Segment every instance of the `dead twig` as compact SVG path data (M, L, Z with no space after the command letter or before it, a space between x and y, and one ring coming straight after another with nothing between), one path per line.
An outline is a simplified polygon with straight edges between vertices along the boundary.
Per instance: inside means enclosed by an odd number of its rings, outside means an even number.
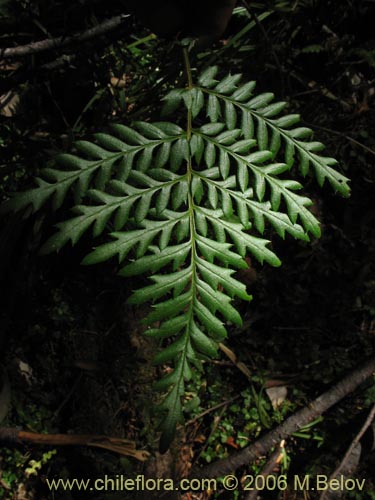
M55 446L85 446L96 447L106 449L119 454L132 457L142 462L147 460L150 454L144 450L136 450L136 442L125 439L100 435L85 435L63 434L41 434L24 431L14 428L0 428L0 443L11 445L28 443L33 444Z
M226 410L225 406L221 411L219 415L215 417L208 436L203 447L195 458L195 462L199 460L199 459L203 453L207 448L209 444L211 436L214 434L219 425L224 414Z
M83 32L69 36L62 36L30 43L25 45L0 49L0 58L5 59L22 57L54 49L55 50L60 50L68 46L84 42L107 33L121 26L129 16L128 14L121 14L105 21L96 26L89 29Z
M236 400L241 396L239 395L236 396L223 402L217 404L207 409L198 415L194 418L190 420L186 423L186 426L191 425L202 418L208 414L217 410L230 404Z
M357 388L363 382L371 376L375 371L375 357L368 360L359 368L348 375L326 392L321 395L310 404L288 418L278 427L265 434L254 443L224 459L219 460L207 466L200 469L194 468L191 477L202 478L209 478L222 476L231 473L246 464L251 463L260 456L267 455L270 449L277 445L278 443L311 422Z
M259 474L264 477L268 476L272 473L282 460L284 453L285 441L283 440L271 455L264 467ZM258 495L259 490L255 487L245 498L244 500L256 500Z
M224 344L220 342L219 345L220 350L227 356L230 360L245 376L248 380L251 380L251 373L249 369L243 362L239 361L235 353L229 348Z
M365 422L356 436L350 445L338 467L336 469L330 476L330 480L336 478L344 468L353 452L354 448L356 447L368 428L369 428L375 417L375 404L374 404ZM323 492L319 500L324 500L326 497L329 490Z

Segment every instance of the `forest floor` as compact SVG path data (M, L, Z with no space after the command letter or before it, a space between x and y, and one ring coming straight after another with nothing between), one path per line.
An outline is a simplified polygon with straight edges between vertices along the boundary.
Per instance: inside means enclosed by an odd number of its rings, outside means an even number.
M279 97L288 97L288 111L301 113L305 124L314 130L316 138L326 144L329 155L337 158L344 174L351 178L352 194L349 200L334 195L326 186L322 191L311 181L307 189L315 203L313 209L322 222L322 237L307 244L290 240L272 242L284 264L277 270L253 264L241 276L254 298L251 303L240 305L244 326L232 329L226 344L251 373L251 382L224 353L217 361L207 362L205 374L196 378L189 388L190 424L180 429L176 446L177 474L188 474L192 463L203 465L223 457L256 439L268 427L273 427L321 393L369 356L373 356L375 347L375 122L375 41L373 31L364 29L364 14L346 6L332 14L328 8L303 12L289 21L283 17L267 26L267 38L257 34L265 49L241 62L247 75L257 79L260 90L271 90ZM11 402L2 424L40 433L98 434L135 440L137 448L156 452L157 440L151 402L157 397L151 388L159 370L149 365L155 346L143 338L140 320L145 313L125 303L135 283L115 276L110 265L86 268L79 265L85 252L83 246L56 256L37 258L33 250L10 258L5 283L9 286L2 320L8 331L2 361L11 385ZM127 498L123 492L101 494L73 491L48 492L47 477L84 478L122 475L152 474L150 467L106 450L82 447L43 447L31 445L3 449L0 459L0 499L35 500L107 499ZM283 464L289 474L331 473L363 423L375 394L374 385L369 384L330 411L301 437L293 436L287 443L288 463ZM365 494L350 498L375 498L375 460L371 449L365 449L355 475L367 479ZM285 387L280 406L274 407L265 387ZM254 474L261 468L263 461L241 471ZM235 498L220 491L215 498ZM291 492L282 498L303 498ZM28 235L36 228L21 226ZM34 464L35 472L24 472ZM271 492L263 498L277 498ZM189 498L209 498L198 494ZM205 411L218 405L216 411Z

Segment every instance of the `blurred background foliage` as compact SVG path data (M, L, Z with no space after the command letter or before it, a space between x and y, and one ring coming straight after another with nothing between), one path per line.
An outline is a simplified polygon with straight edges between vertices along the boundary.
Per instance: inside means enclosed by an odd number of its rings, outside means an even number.
M288 111L299 112L352 180L352 198L344 200L310 182L308 189L315 202L313 209L322 221L322 239L307 244L290 240L273 242L284 264L276 270L253 265L242 276L254 298L253 303L241 305L245 326L233 329L228 345L252 373L251 383L224 355L192 382L187 403L192 419L180 437L181 450L188 449L188 458L179 455L178 464L185 473L191 460L205 464L239 449L309 401L375 352L375 224L374 193L375 171L375 35L369 19L375 18L375 3L370 0L272 0L259 2L239 2L225 35L213 47L196 53L193 65L198 68L218 63L225 72L243 72L248 79L257 79L258 89L270 91L288 102ZM51 214L45 213L25 222L18 217L2 219L0 239L0 276L2 291L0 323L0 362L10 378L11 401L0 400L6 415L1 424L42 432L105 433L135 439L139 447L153 448L156 443L155 423L147 402L154 397L151 386L157 372L148 365L154 347L142 339L138 318L144 314L125 304L133 284L117 277L111 264L86 269L78 265L89 244L84 240L74 249L41 259L37 255L38 245L47 238ZM160 40L129 14L116 28L86 42L15 58L2 58L2 50L50 38L71 36L99 26L104 21L127 13L126 0L0 0L0 192L4 200L9 192L29 186L32 177L59 151L68 151L74 141L105 127L111 121L147 120L160 111L162 95L182 79L180 52L172 40ZM98 477L106 473L133 475L143 471L137 464L109 453L82 449L58 449L55 455L36 447L23 447L16 450L3 447L0 454L0 499L28 499L125 498L123 493L96 497L93 493L71 492L48 493L44 477ZM371 382L326 415L323 420L287 442L288 459L283 466L291 473L330 473L359 429L375 396ZM366 492L354 498L374 498L375 459L372 451L374 436L367 435L367 447L355 474L367 479ZM265 392L267 387L280 385L287 389L279 405ZM27 475L31 459L41 464L35 474ZM262 461L239 473L254 473L262 468ZM229 498L220 490L215 498ZM283 498L299 498L296 491ZM217 410L201 414L216 405Z

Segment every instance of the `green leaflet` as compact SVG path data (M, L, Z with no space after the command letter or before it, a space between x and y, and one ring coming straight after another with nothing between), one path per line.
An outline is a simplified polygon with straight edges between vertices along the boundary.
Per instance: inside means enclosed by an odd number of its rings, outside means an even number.
M349 196L350 192L347 178L332 167L338 163L334 159L316 154L323 148L323 144L306 141L312 133L310 129L303 127L294 127L299 121L299 115L292 114L276 117L285 108L285 103L276 103L270 104L274 97L272 93L265 93L251 98L252 91L254 87L252 82L239 86L223 86L221 82L215 86L206 83L205 77L201 82L202 89L207 95L207 101L215 102L215 112L207 115L213 123L222 114L230 115L226 119L228 128L240 120L243 137L257 139L259 150L270 150L275 157L282 143L285 147L284 161L290 169L295 162L302 174L306 175L312 166L319 185L322 186L327 179L335 191L344 196ZM217 74L213 70L211 74Z
M151 311L144 323L149 326L145 334L161 341L162 348L155 358L155 364L171 364L172 370L155 385L165 395L159 408L163 415L161 449L165 450L173 437L177 423L183 421L183 400L186 380L190 380L193 368L200 369L202 360L216 356L218 343L226 338L228 325L241 325L241 317L232 302L234 297L244 300L252 300L245 287L235 276L235 270L247 267L245 258L249 253L260 262L276 266L282 264L262 235L268 225L283 239L288 232L293 238L308 241L309 235L320 236L319 223L309 209L312 200L298 193L303 186L291 177L295 165L304 176L312 172L321 186L327 179L335 191L345 196L349 194L348 179L334 169L336 160L320 155L322 143L311 141L311 129L297 126L299 115L283 113L285 102L273 102L273 93L254 94L255 82L241 83L241 75L229 75L221 80L217 79L218 68L211 67L198 77L198 84L184 89L174 89L165 97L163 112L165 116L181 109L186 111L186 121L179 125L170 121L153 122L135 122L132 126L113 124L109 132L96 134L93 141L78 141L74 154L64 154L57 158L55 167L42 170L34 189L18 194L3 205L2 210L36 212L49 202L55 211L66 202L69 192L75 196L74 215L58 224L56 233L42 246L41 254L59 250L68 243L75 244L90 230L94 238L101 237L103 241L84 258L83 264L89 265L116 258L120 264L119 274L125 277L149 275L149 283L134 291L129 300L132 304L151 303Z

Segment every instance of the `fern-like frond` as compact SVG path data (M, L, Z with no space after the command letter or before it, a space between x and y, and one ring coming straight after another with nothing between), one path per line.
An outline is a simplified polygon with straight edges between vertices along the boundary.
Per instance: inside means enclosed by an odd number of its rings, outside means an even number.
M241 134L244 139L256 139L259 150L268 150L275 159L281 153L288 170L296 164L304 177L312 166L319 185L322 186L326 178L335 191L345 196L349 196L350 190L347 178L333 168L338 163L334 158L322 156L319 152L325 147L322 143L310 140L313 133L308 127L295 126L301 120L298 114L292 114L279 116L286 106L286 102L272 102L275 96L271 93L265 93L254 96L255 82L250 82L240 85L241 75L237 74L228 76L219 82L215 78L218 72L218 67L210 67L198 78L199 86L194 89L194 95L200 95L194 98L195 105L201 109L205 107L207 116L212 123L223 121L229 131L237 127L241 128ZM178 99L184 99L185 103L189 100L186 95L193 90L186 90L173 94L171 98L175 104ZM167 96L165 109L168 111L169 96Z
M27 207L36 213L47 201L52 200L52 208L56 210L61 207L69 191L74 195L75 203L79 203L89 190L106 191L109 183L115 180L125 183L131 172L145 173L151 166L156 169L163 168L168 160L173 166L173 170L177 170L188 153L187 141L183 137L183 130L175 124L161 122L154 124L135 122L134 129L118 124L112 126L113 135L100 133L95 135L96 143L85 141L79 141L75 142L76 154L62 154L57 157L55 168L46 168L41 171L40 177L36 179L37 187L26 192L18 194L2 205L2 212L23 210Z
M298 115L279 116L286 103L272 103L273 94L253 95L255 82L241 83L241 75L229 75L220 81L216 81L217 68L210 68L199 77L199 85L171 91L165 99L164 113L170 113L182 105L186 110L186 123L183 127L167 121L154 123L136 122L132 128L117 124L107 133L96 134L93 142L81 141L76 144L76 153L60 155L55 168L42 171L36 188L12 198L3 210L39 209L50 199L55 210L61 206L69 192L75 198L74 216L57 225L57 231L42 247L42 253L57 251L69 242L74 245L90 229L94 237L109 237L85 257L83 264L93 264L116 258L120 266L119 275L130 277L148 274L151 283L134 291L129 301L134 304L152 302L152 311L146 319L146 335L161 340L162 348L155 358L155 364L171 364L172 370L156 384L165 396L160 408L166 412L162 427L162 449L166 448L173 437L176 426L183 418L183 400L186 382L191 378L193 368L200 369L202 360L216 356L218 343L226 337L228 324L241 325L241 317L233 303L234 298L250 301L245 285L235 277L235 270L247 267L245 256L250 254L262 263L279 266L280 261L263 236L268 225L283 239L287 233L296 239L309 240L309 235L320 236L319 222L309 210L312 200L298 193L303 185L288 176L294 163L305 176L312 165L320 185L326 178L337 192L348 195L347 179L333 168L334 160L319 155L322 144L310 141L311 130L296 126Z

